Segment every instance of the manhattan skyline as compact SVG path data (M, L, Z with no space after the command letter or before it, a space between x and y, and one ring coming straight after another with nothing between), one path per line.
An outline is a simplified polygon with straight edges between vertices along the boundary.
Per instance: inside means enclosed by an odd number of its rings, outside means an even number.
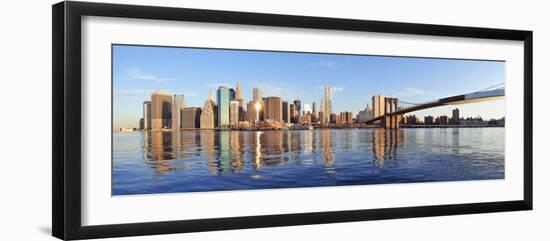
M504 82L504 71L505 63L500 61L486 61L352 55L230 50L113 45L113 126L116 130L121 127L137 127L137 120L142 114L142 107L139 103L150 99L151 92L158 90L184 95L187 107L202 107L210 92L222 85L234 88L240 82L245 103L252 100L252 89L256 87L260 88L263 96L280 96L284 100L300 100L302 105L316 103L318 109L321 102L324 86L332 86L332 111L336 113L350 111L355 115L368 104L372 107L371 96L378 94L397 97L401 100L417 103L429 101L448 96L473 92ZM500 118L504 116L504 99L499 101L462 105L460 109L464 116L481 116L486 119L493 118ZM414 112L419 118L428 115L436 116L448 113L456 107L451 105L432 109Z

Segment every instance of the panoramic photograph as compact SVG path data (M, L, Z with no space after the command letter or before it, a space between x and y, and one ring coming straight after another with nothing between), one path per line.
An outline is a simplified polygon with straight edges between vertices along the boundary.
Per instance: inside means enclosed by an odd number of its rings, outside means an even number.
M122 195L315 187L496 180L505 179L505 61L320 53L128 45L114 44L112 52L112 195Z

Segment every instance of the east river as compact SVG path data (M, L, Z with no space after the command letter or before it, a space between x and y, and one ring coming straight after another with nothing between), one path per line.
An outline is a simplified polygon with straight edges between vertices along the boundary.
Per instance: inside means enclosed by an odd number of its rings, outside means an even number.
M202 131L113 133L112 195L234 190L375 184L504 179L504 128L429 128L424 129L401 129L395 130L373 129L325 129L303 130L261 131Z

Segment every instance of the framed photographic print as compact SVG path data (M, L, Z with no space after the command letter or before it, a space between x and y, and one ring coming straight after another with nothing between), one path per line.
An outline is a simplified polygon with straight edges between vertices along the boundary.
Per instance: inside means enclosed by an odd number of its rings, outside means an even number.
M66 1L53 5L53 235L62 239L78 239L343 222L524 210L532 210L532 31L527 31L315 17Z

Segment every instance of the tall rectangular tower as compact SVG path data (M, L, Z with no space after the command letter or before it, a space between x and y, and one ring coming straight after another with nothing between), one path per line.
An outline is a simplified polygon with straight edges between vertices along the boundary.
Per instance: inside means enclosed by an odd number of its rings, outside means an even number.
M237 127L239 122L239 110L240 102L235 100L230 102L229 119L231 128L232 127Z
M230 93L229 89L225 86L220 86L218 90L217 91L217 108L218 116L217 114L218 122L218 128L230 128L229 111Z
M158 130L170 128L171 124L172 110L172 105L173 99L171 94L163 92L156 91L151 94L151 130Z
M271 120L279 122L282 122L283 120L282 101L281 97L272 96L270 97L265 98L265 109L264 113L266 121L267 120Z
M181 113L183 108L185 108L185 102L184 97L183 95L179 95L175 94L173 98L172 113L172 126L171 126L173 130L177 130L181 128L183 128L182 127L181 120L182 122Z
M372 97L373 111L373 118L380 117L378 116L383 116L385 113L385 108L386 106L385 99L384 95L379 94Z
M143 116L144 124L143 129L146 130L151 130L151 101L147 101L143 102Z

